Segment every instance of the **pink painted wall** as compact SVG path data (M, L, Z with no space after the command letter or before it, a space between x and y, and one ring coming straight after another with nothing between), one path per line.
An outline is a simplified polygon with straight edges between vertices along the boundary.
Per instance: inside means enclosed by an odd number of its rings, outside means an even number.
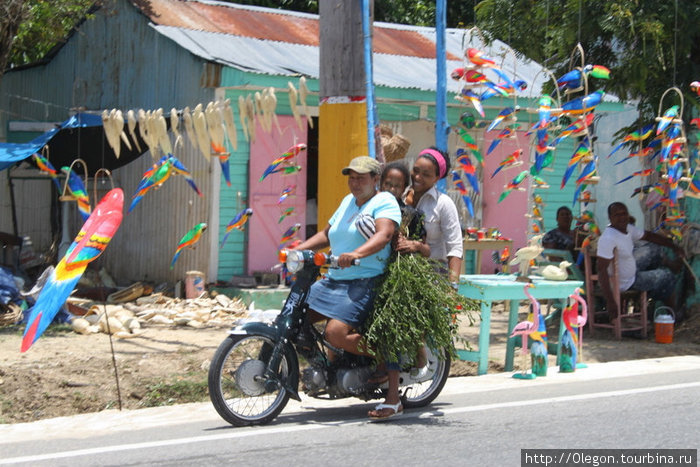
M516 138L507 139L501 142L493 152L486 156L487 149L500 130L487 132L484 136L483 154L485 159L483 173L483 211L482 228L498 228L503 235L513 240L511 255L518 249L526 245L527 241L526 235L527 231L528 219L525 215L528 209L527 191L514 190L499 204L498 200L506 185L518 174L524 170L529 170L529 140L524 131L516 131ZM516 167L502 170L491 179L491 175L497 169L500 162L518 148L524 149L521 158L525 163ZM482 253L481 264L481 273L487 274L493 272L494 268L490 250ZM520 186L527 190L530 182L527 178Z
M300 129L292 116L277 115L282 130L281 135L273 124L271 133L266 133L258 123L257 128L256 141L250 144L249 189L249 205L255 214L249 219L248 248L247 254L248 266L248 274L258 271L270 271L271 267L278 263L278 246L283 233L297 222L303 225L297 233L297 238L304 239L306 203L306 177L307 159L305 151L300 153L295 159L294 165L300 165L302 170L292 175L270 174L260 183L259 178L272 161L294 144L307 143L307 127ZM296 185L295 195L288 198L278 206L277 202L284 188L291 185ZM294 213L278 223L282 211L290 206L295 208Z

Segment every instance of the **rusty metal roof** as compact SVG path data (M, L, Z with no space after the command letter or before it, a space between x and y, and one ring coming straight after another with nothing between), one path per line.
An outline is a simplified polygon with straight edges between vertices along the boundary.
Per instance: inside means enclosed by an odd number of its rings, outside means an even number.
M305 75L312 78L319 78L319 16L312 14L206 0L130 0L151 21L154 29L199 57L249 72L283 75ZM373 39L374 83L381 86L435 90L436 28L374 22ZM465 43L472 47L485 47L477 37L473 37L464 29L448 29L446 34L447 72L462 65ZM517 93L522 96L538 93L545 76L540 65L527 59L513 57L515 63L506 70L517 79L523 79L531 84L529 90ZM489 55L505 55L506 45L496 40L488 49ZM448 91L459 92L459 84L448 79Z

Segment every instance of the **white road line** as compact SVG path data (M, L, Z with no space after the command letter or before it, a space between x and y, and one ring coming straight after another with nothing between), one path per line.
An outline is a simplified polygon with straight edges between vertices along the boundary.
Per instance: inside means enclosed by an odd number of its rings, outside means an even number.
M126 444L68 451L28 456L0 459L0 465L6 465L27 462L34 462L90 455L176 445L181 446L185 444L244 438L254 436L268 436L274 434L307 431L332 427L358 425L366 423L368 419L356 419L346 421L322 423L311 425L297 425L281 427L253 429L242 431L237 430L222 434L139 443ZM700 386L700 382L689 382L669 385L602 392L586 394L487 404L424 412L406 413L403 418L424 418L430 416L472 412L488 410L575 401L587 400L654 392L675 390Z

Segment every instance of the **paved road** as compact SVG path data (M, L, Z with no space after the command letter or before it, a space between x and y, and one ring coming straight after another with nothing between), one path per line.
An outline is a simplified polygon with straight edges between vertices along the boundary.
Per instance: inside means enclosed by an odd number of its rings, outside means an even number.
M428 409L406 412L402 418L386 423L367 423L365 414L372 404L349 399L334 402L305 399L300 403L291 402L276 421L264 427L233 428L224 423L207 403L124 412L109 411L24 424L0 426L0 464L47 466L118 465L316 465L520 465L521 448L700 448L700 433L696 427L700 414L700 356L690 356L591 365L573 374L559 374L551 367L549 376L532 381L516 380L505 374L450 379L441 396Z

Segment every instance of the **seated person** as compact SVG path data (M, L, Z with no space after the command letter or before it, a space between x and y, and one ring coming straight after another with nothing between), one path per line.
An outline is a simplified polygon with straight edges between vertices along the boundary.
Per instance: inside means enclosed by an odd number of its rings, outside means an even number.
M636 261L634 252L634 241L645 240L652 244L670 248L681 258L685 255L683 250L674 244L670 238L654 233L636 228L630 221L630 217L626 206L618 201L608 205L609 225L598 240L597 253L597 267L599 278L610 319L616 318L620 314L612 294L609 267L614 256L614 250L617 249L617 273L621 292L630 289L647 291L651 298L662 301L675 310L676 305L675 290L676 276L669 268L677 269L677 264L667 259L662 248L651 248Z
M553 229L546 233L542 240L542 247L549 249L567 250L571 252L573 258L575 258L574 252L575 246L575 241L574 230L570 229L573 218L572 212L567 206L561 206L557 211L556 218L557 224L557 228Z

